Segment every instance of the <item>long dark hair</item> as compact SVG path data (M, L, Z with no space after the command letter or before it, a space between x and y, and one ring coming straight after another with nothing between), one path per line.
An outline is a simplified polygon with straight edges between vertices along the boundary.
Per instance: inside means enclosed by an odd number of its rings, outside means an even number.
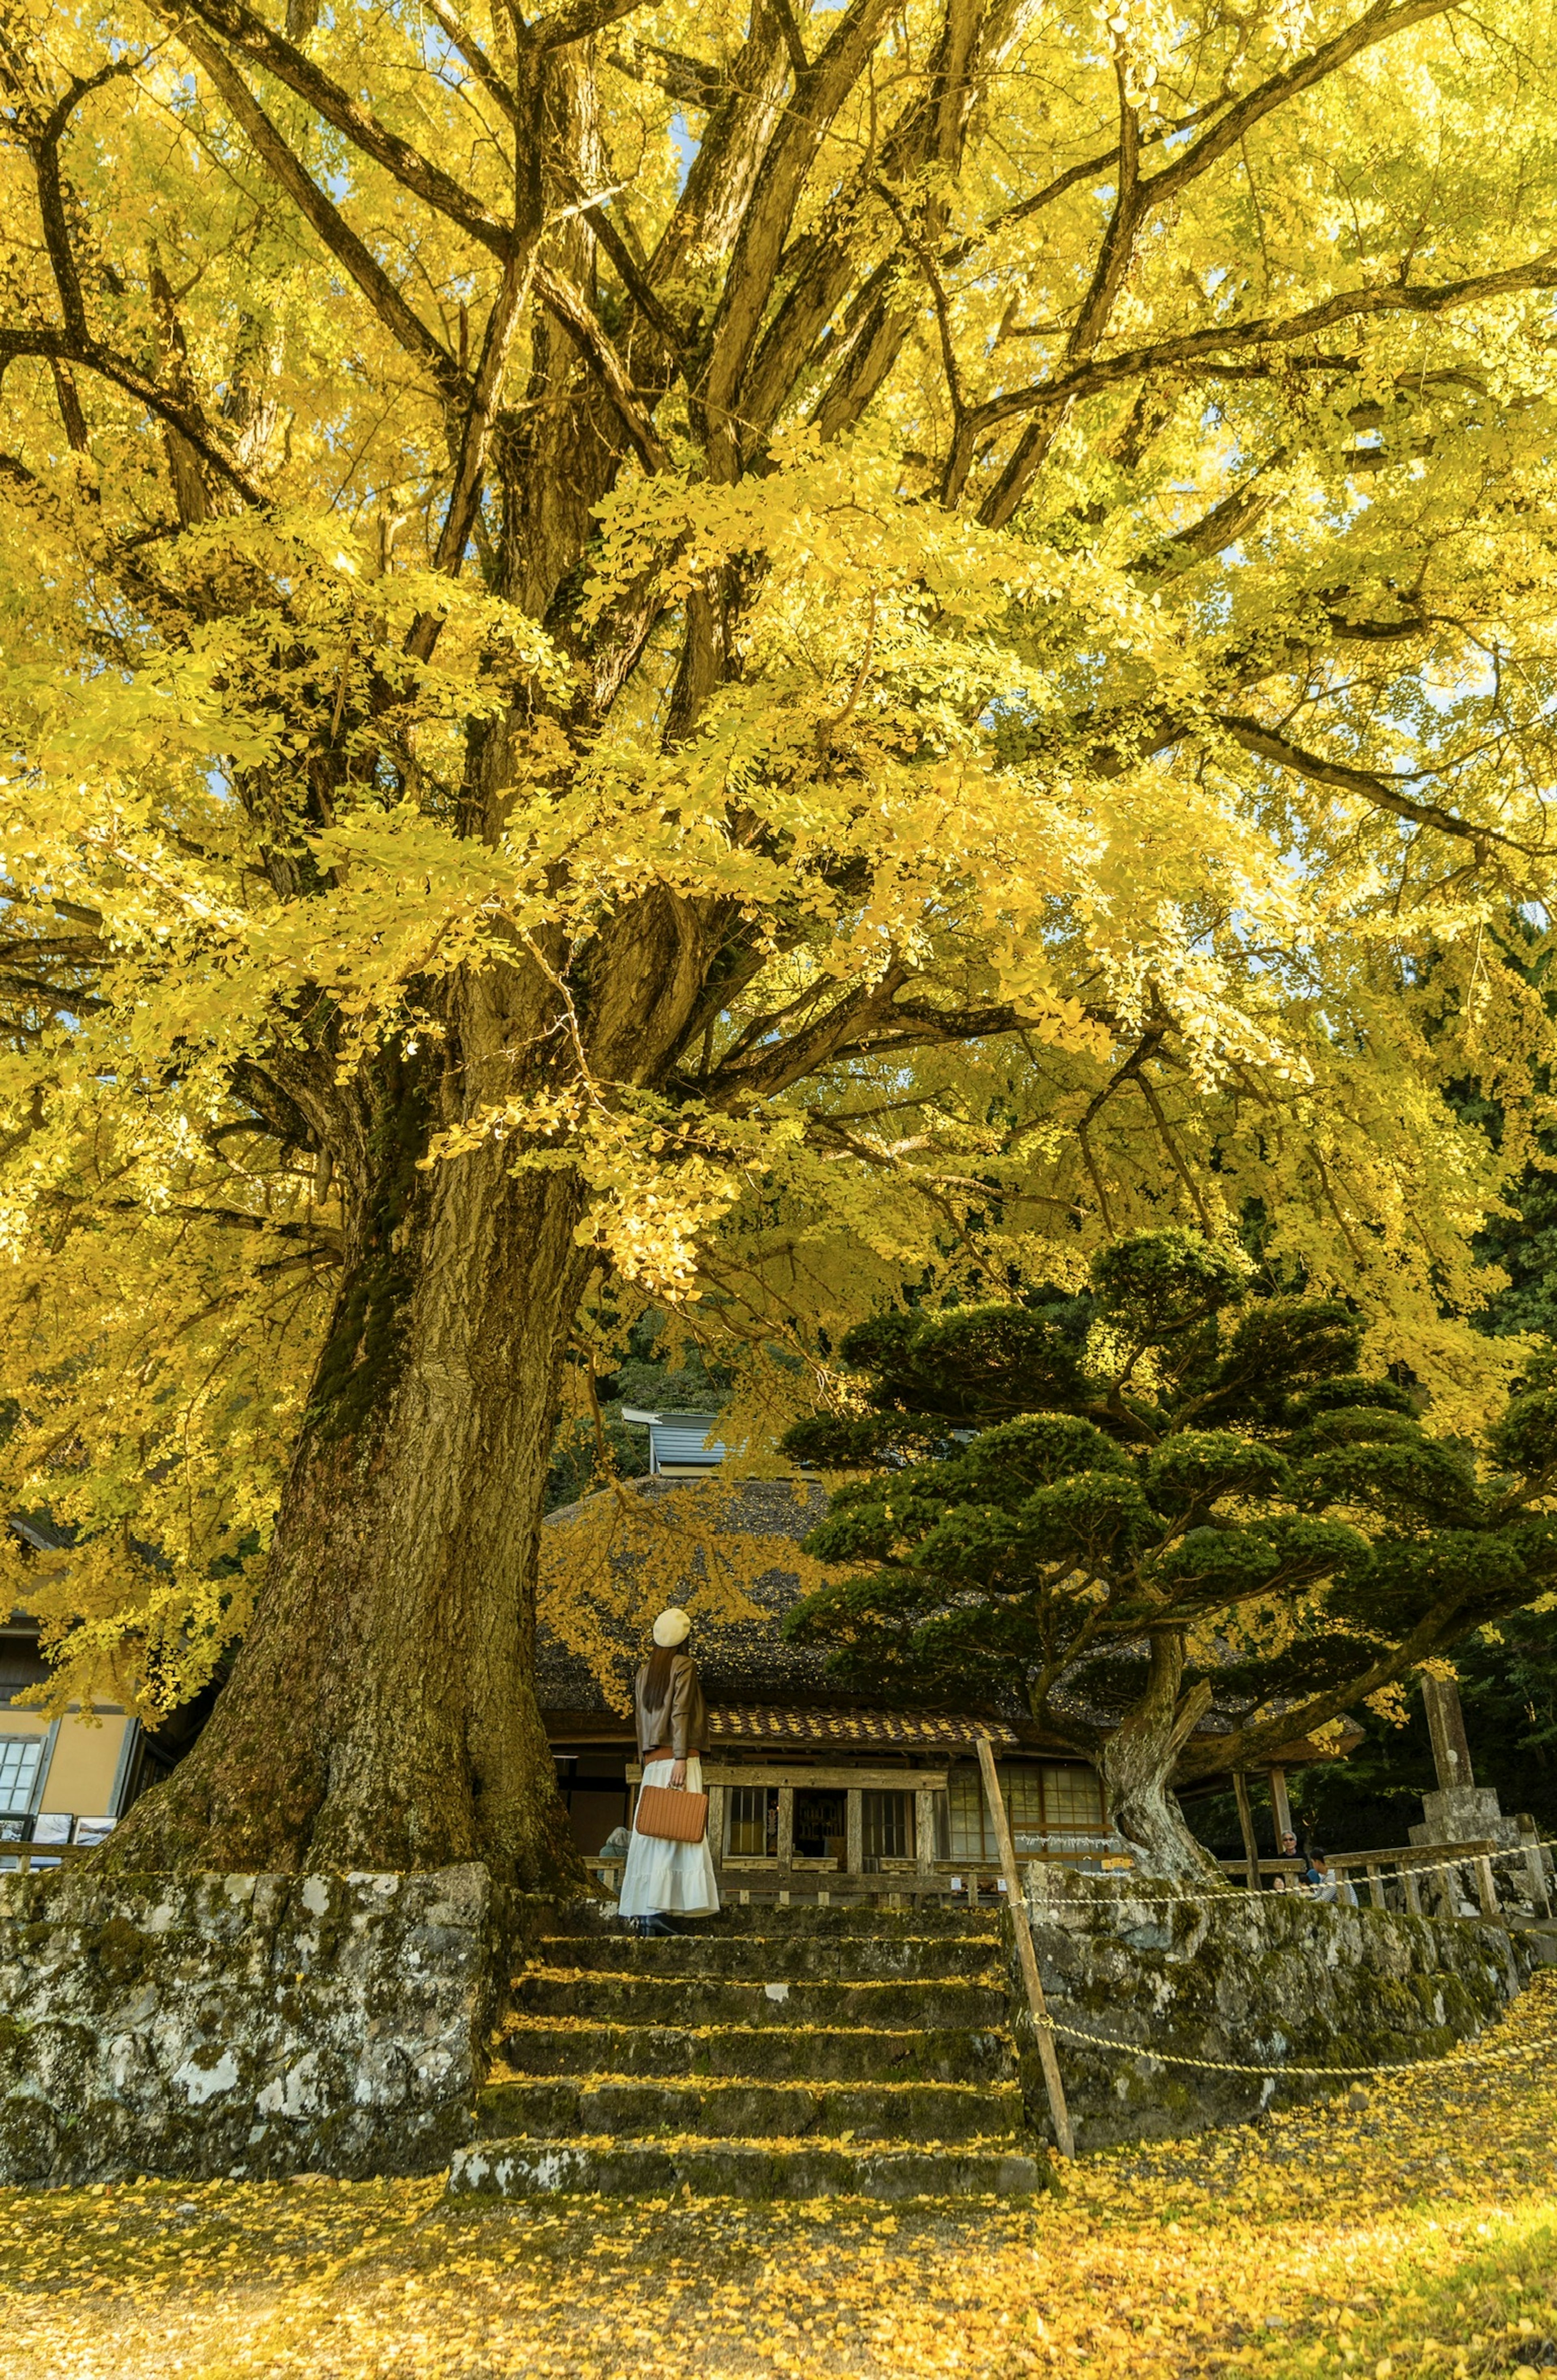
M657 1708L665 1705L669 1699L677 1649L654 1646L644 1667L642 1694L646 1708Z

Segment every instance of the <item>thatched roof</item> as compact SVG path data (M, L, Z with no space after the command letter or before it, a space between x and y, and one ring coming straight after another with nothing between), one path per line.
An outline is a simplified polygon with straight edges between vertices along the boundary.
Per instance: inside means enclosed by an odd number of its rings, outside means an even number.
M799 1542L827 1512L828 1491L815 1479L720 1479L711 1495L709 1482L659 1475L638 1479L547 1516L537 1637L537 1682L540 1705L554 1738L631 1737L631 1678L648 1648L648 1623L666 1602L685 1603L696 1620L694 1642L710 1711L712 1742L721 1747L844 1746L941 1752L969 1742L979 1725L1007 1744L1064 1752L1015 1701L996 1710L945 1711L865 1705L827 1673L827 1648L792 1645L780 1634L783 1619L805 1592ZM731 1617L717 1608L730 1599L711 1588L702 1536L738 1545L739 1590L757 1616ZM1079 1718L1106 1729L1117 1718L1102 1665L1069 1683L1064 1699ZM1268 1756L1287 1766L1345 1755L1357 1738L1352 1731L1334 1748L1296 1742ZM1238 1712L1212 1706L1195 1730L1197 1737L1232 1732ZM606 1539L614 1513L625 1513L630 1525ZM669 1526L631 1526L634 1514Z
M804 1591L797 1554L799 1541L827 1512L827 1491L811 1480L722 1480L709 1529L713 1537L743 1540L740 1589L760 1616L737 1621L699 1612L709 1586L703 1549L689 1535L679 1577L662 1548L655 1549L653 1603L684 1602L697 1619L695 1648L710 1704L836 1704L845 1699L825 1672L826 1651L785 1643L779 1625ZM542 1581L537 1632L537 1684L541 1709L549 1715L620 1717L630 1706L631 1679L648 1645L644 1609L636 1577L636 1548L630 1542L614 1548L609 1557L614 1584L620 1581L620 1601L586 1589L583 1626L575 1609L577 1583L566 1556L555 1557L558 1536L574 1531L582 1544L603 1500L596 1497L550 1514L544 1524L553 1582ZM649 1508L665 1500L697 1500L701 1482L656 1476L626 1482L623 1492ZM772 1541L772 1565L762 1569L755 1540ZM593 1661L581 1649L580 1637L592 1639ZM609 1691L597 1671L606 1664L612 1678ZM706 1497L687 1509L710 1510Z

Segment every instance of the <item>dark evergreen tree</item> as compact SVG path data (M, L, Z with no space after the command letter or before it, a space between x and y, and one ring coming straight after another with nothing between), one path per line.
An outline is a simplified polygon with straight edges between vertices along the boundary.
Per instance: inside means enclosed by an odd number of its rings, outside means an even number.
M786 1451L826 1468L851 1472L808 1548L851 1572L805 1599L787 1625L802 1640L832 1643L841 1680L931 1702L1019 1699L1049 1732L1098 1761L1116 1825L1160 1873L1186 1874L1205 1864L1169 1784L1255 1761L1413 1672L1421 1660L1540 1597L1557 1575L1557 1518L1544 1509L1557 1479L1557 1387L1538 1369L1481 1448L1433 1438L1403 1387L1358 1372L1362 1321L1341 1304L1250 1292L1244 1258L1174 1229L1119 1241L1094 1259L1089 1291L1008 1306L883 1314L848 1334L841 1354L860 1382L858 1411L808 1419L787 1434ZM1230 1732L1195 1733L1214 1702Z

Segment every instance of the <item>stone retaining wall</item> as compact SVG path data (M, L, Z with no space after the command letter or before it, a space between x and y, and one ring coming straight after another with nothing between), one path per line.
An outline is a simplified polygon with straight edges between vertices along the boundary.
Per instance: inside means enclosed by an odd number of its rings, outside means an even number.
M0 1877L0 2183L76 2183L145 2172L180 2178L433 2172L469 2140L500 1981L522 1936L550 1924L549 1904L519 1897L497 1908L487 1871L476 1865L402 1876L94 1876L90 1867ZM1327 2084L1177 2070L1150 2057L1148 2046L1239 2063L1355 2065L1437 2055L1493 2020L1516 1985L1507 1934L1485 1925L1332 1909L1273 1894L1151 1904L1113 1881L1034 1869L1029 1886L1040 1965L1055 2017L1142 2046L1125 2057L1059 2044L1077 2137L1084 2148L1236 2122ZM1044 2097L1029 2034L1022 2079L1034 2120L1044 2129Z
M495 1967L493 1893L486 1869L471 1865L408 1875L93 1877L90 1868L0 1876L0 2183L75 2183L146 2172L187 2178L438 2171L468 2138L492 2014Z
M1229 1891L1211 1900L1148 1900L1116 1880L1034 1865L1028 1873L1028 1905L1045 1993L1056 2022L1186 2057L1240 2064L1361 2066L1436 2057L1491 2022L1520 1986L1509 1935L1495 1925L1317 1904L1292 1896ZM1235 2122L1346 2085L1325 2081L1198 2072L1150 2058L1092 2050L1060 2038L1059 2059L1079 2146L1173 2136ZM1048 2134L1046 2104L1030 2030L1023 2021L1024 2084L1034 2122Z

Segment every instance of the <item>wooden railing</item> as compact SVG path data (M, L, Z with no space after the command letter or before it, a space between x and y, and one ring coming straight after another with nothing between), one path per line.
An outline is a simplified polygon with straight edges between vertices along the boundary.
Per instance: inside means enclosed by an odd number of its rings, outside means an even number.
M1450 1862L1473 1868L1482 1913L1495 1920L1500 1912L1490 1860L1501 1847L1492 1840L1478 1840L1456 1844L1411 1846L1327 1855L1326 1866L1353 1884L1365 1880L1373 1907L1386 1907L1384 1869L1396 1870L1408 1912L1422 1914L1418 1870L1441 1868ZM1310 1863L1302 1857L1247 1860L1244 1858L1222 1860L1219 1864L1229 1876L1244 1877L1252 1889L1261 1888L1255 1879L1283 1874L1295 1879L1306 1874Z
M35 1863L69 1863L82 1858L94 1845L24 1841L0 1838L0 1873L14 1872L27 1873Z

